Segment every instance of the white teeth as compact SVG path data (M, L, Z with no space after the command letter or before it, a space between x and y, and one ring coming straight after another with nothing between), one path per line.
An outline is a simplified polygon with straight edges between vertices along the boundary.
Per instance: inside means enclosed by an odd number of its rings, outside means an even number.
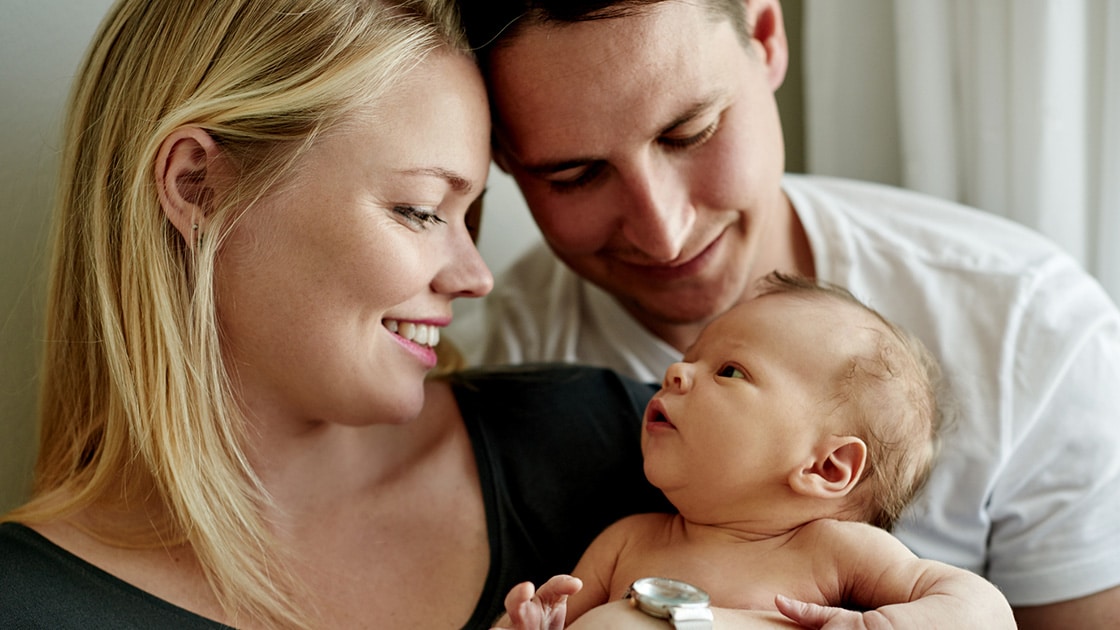
M399 327L398 334L403 337L410 340L414 340L416 336L416 332L417 328L416 325L410 322L400 322Z
M386 319L383 323L387 329L396 334L417 344L432 347L438 345L440 337L440 332L438 327L426 324L410 322L401 322L397 320Z

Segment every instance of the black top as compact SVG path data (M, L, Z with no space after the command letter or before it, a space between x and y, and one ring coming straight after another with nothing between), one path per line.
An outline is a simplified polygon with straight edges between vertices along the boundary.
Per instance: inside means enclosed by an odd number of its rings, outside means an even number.
M173 605L117 578L55 545L34 531L19 523L0 523L0 627L15 630L45 629L74 630L179 628L205 630L224 629L229 627Z
M452 378L453 389L474 447L488 522L491 566L480 601L466 628L488 628L504 609L503 600L510 587L527 579L539 584L555 573L570 572L595 535L615 520L632 513L671 510L664 497L644 480L639 445L640 414L655 388L630 381L608 371L595 368L533 367L464 372ZM0 523L0 628L100 629L153 628L219 629L225 626L175 606L118 579L62 549L20 524Z
M673 510L662 494L645 480L640 449L640 419L646 403L657 388L633 382L603 368L529 367L465 373L453 387L474 447L487 515L491 554L491 570L478 606L466 628L487 628L504 610L503 600L511 587L526 579L538 585L556 573L569 573L593 538L614 521L634 513Z

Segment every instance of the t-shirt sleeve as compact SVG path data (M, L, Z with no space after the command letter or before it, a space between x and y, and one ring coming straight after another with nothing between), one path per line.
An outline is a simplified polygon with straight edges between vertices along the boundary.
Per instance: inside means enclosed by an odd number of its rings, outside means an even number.
M491 548L491 571L475 619L482 628L502 611L501 602L510 587L526 579L538 584L556 573L570 572L594 537L617 519L635 513L673 510L662 494L645 480L640 449L640 419L646 403L656 389L653 385L637 383L605 369L564 366L527 366L473 371L454 377L453 388L474 446L487 514Z
M1007 434L1011 454L993 488L988 512L991 518L987 576L1001 587L1012 602L1043 604L1077 597L1120 584L1120 450L1120 317L1095 284L1057 278L1033 300L1019 329L1012 335L1016 348L1007 372L1015 401L1029 401L1038 406L1011 410L1018 421Z

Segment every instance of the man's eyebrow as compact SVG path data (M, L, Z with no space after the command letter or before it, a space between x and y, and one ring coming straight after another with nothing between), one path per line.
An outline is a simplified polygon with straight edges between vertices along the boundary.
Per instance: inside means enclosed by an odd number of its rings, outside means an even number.
M569 169L583 167L601 160L602 158L588 156L552 161L545 161L533 164L521 163L521 168L533 175L544 176L564 171ZM691 121L716 106L721 99L717 95L695 102L660 130L657 136L662 136Z
M521 164L522 168L531 174L540 176L553 174L574 168L582 167L594 162L598 161L599 158L589 158L577 158L551 162L545 162L530 165L526 164Z
M469 179L454 171L439 167L419 167L410 169L402 169L395 171L399 174L405 175L434 177L446 180L454 191L462 193L470 193L474 188Z

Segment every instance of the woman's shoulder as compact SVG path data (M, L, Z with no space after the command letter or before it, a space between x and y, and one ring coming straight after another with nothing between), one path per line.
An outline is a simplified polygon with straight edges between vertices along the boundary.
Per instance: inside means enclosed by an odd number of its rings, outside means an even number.
M0 607L5 623L15 627L42 627L89 630L128 627L167 627L207 629L220 629L228 627L175 606L119 579L61 547L31 528L15 522L0 523Z

